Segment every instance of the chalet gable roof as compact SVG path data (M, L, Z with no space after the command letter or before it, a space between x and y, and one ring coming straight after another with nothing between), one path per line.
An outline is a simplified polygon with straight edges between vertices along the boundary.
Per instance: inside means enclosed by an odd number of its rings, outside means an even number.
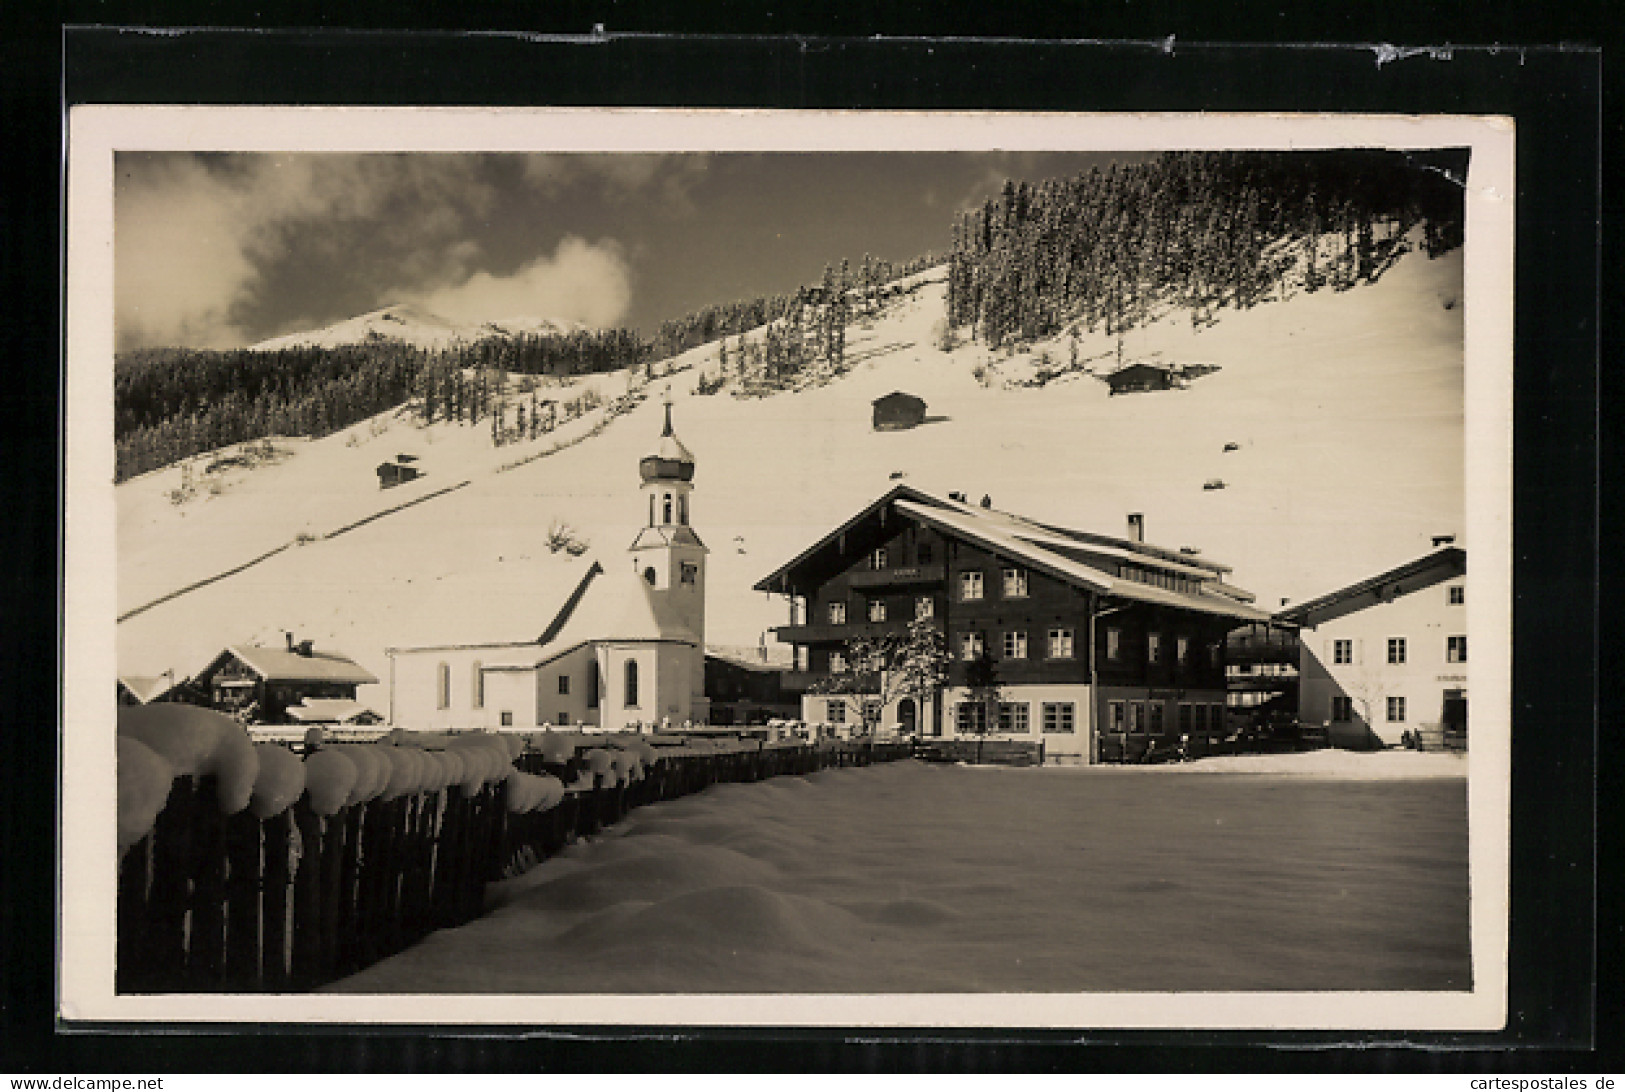
M1129 540L1117 539L1032 522L1015 515L925 493L908 485L898 485L755 585L758 591L786 590L792 574L817 553L889 504L901 515L936 528L943 533L976 543L999 556L1016 560L1065 583L1104 595L1254 621L1267 621L1270 615L1248 605L1252 594L1229 585L1215 591L1228 567ZM1119 561L1129 561L1135 568L1183 578L1196 583L1196 590L1182 590L1122 577L1117 570Z
M227 648L202 674L209 675L218 670L228 656L234 657L267 682L328 682L360 685L378 683L378 678L347 656L321 650L312 650L309 655L289 650L248 645L238 645Z
M1327 620L1430 587L1466 574L1466 550L1455 546L1447 546L1420 558L1313 599L1275 612L1274 620L1282 623L1313 626Z

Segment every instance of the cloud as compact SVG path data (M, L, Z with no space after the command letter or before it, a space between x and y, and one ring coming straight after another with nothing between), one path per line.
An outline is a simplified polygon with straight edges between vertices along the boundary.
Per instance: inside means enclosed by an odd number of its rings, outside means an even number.
M200 155L165 153L119 153L115 191L115 319L119 346L182 344L203 347L237 346L250 338L277 302L268 298L267 283L307 281L310 285L368 273L377 264L410 281L443 281L465 277L478 256L470 250L465 228L490 209L497 198L476 157L421 155Z
M397 292L400 299L452 320L469 323L531 316L567 320L597 327L613 326L624 318L632 300L632 275L622 247L611 238L592 243L578 237L566 236L551 256L542 254L509 275L496 276L481 270L455 284L426 292L404 289Z

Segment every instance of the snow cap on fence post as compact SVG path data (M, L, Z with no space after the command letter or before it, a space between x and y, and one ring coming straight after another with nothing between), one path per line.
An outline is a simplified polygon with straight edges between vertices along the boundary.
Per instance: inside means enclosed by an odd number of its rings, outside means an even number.
M348 755L337 749L327 748L309 755L304 760L306 794L309 806L316 815L332 816L349 802L352 791L361 775L356 762Z
M168 799L175 776L173 766L161 755L133 736L121 735L117 741L117 764L118 794L117 798L118 848L121 854L148 834Z
M254 746L259 760L258 774L254 783L249 806L255 816L263 820L281 813L299 799L306 789L306 777L304 763L293 752L277 743L261 743Z

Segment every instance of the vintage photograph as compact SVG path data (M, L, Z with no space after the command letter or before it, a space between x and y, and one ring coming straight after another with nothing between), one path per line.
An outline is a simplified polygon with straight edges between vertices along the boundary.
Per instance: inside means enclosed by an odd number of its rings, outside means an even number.
M68 525L70 675L81 683L66 708L63 919L65 994L100 1019L389 1019L402 998L434 995L435 1020L955 1024L1134 1027L1500 1027L1505 1009L1511 126L1490 119L957 117L544 112L105 110L70 119Z

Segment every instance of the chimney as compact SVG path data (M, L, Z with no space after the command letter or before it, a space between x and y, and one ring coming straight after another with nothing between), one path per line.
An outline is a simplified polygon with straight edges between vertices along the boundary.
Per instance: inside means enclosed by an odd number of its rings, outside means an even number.
M299 656L308 658L312 656L313 652L313 640L306 639L297 643L296 650Z
M1130 513L1127 517L1128 538L1135 542L1144 542L1144 513Z
M980 506L984 509L992 509L992 501L990 495L984 493L984 495L980 502Z
M1453 544L1455 537L1454 535L1436 535L1432 537L1432 547L1436 549Z

